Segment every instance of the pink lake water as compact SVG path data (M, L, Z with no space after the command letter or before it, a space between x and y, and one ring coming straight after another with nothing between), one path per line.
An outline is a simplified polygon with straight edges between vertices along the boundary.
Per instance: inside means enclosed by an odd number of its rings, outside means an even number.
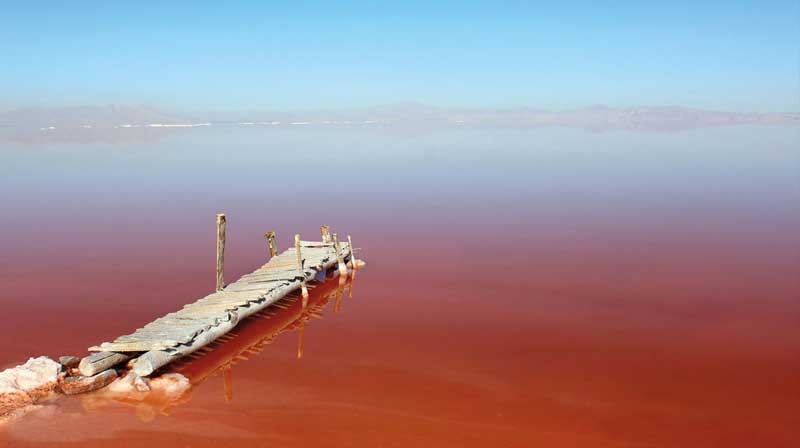
M291 312L239 326L241 341L272 336L271 342L224 373L213 369L238 347L221 343L204 359L180 367L200 379L187 396L167 407L84 396L56 400L0 428L0 446L220 446L787 447L800 446L800 137L799 129L786 127L731 127L667 133L589 132L561 129L400 131L389 129L246 129L225 127L89 142L79 140L0 143L0 310L0 369L17 365L31 356L85 355L87 347L126 333L213 290L216 212L228 214L227 279L234 279L266 261L265 230L276 229L282 250L297 231L310 240L324 223L352 237L367 265L345 289L334 313L337 286L329 281L311 294L322 316L299 325ZM302 327L303 357L296 356Z

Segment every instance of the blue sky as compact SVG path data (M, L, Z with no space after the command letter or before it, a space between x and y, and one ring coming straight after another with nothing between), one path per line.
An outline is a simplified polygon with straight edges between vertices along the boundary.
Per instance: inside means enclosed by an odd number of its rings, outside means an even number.
M598 104L617 106L673 104L736 111L800 111L800 2L796 1L610 2L395 2L186 2L93 4L72 2L8 2L0 18L0 107L109 104L148 104L180 111L271 109L286 110L357 107L400 102L416 102L455 107L536 107L562 109Z

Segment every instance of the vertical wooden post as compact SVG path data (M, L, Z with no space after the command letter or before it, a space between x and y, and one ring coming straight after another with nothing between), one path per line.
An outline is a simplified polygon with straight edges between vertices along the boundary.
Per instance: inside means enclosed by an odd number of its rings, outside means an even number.
M270 257L275 257L277 254L276 235L275 231L267 231L264 236L267 240L270 252Z
M301 284L303 301L303 305L304 309L308 298L308 290L306 286L306 282L301 251L300 234L295 234L295 243L297 262L298 273L302 277Z
M322 237L322 242L325 243L329 243L331 242L330 231L330 226L326 225L322 225L321 227L320 225L320 230Z
M334 247L336 254L338 265L339 274L341 278L346 278L348 272L341 253L341 248L337 233L333 233L333 237Z
M351 236L349 234L348 236L349 254L353 270L355 270L357 266L357 262L354 254L354 250Z
M224 279L223 275L224 271L224 255L226 235L226 218L224 214L216 214L217 232L216 263L216 291L221 291L224 287Z

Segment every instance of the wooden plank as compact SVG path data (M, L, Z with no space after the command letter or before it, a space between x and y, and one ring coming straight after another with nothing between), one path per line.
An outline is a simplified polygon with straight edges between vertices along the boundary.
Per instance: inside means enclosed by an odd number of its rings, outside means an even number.
M102 352L94 353L82 359L79 365L79 370L82 376L90 377L98 373L130 359L130 356L124 354L109 352Z

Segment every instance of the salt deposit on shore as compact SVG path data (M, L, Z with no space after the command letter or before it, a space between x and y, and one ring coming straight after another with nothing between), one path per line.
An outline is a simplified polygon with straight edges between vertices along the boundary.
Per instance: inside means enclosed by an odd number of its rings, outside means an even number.
M187 398L187 393L191 387L190 381L181 374L168 373L152 378L143 378L132 372L122 373L119 378L116 371L110 369L92 377L68 376L68 372L76 369L65 369L63 365L46 357L30 358L25 364L0 372L0 424L11 421L41 407L38 403L50 398L55 398L58 392L69 394L81 394L99 389L96 394L87 394L86 401L97 405L102 402L115 401L140 404L148 415L158 413ZM61 357L66 361L74 361L65 357ZM70 381L81 384L71 385Z
M62 367L59 363L43 356L36 358L30 358L25 364L0 372L0 416L7 414L15 410L34 403L47 397L53 393L57 385Z
M129 398L138 393L147 395L151 394L160 394L169 396L180 395L187 391L191 386L189 380L183 375L176 373L166 373L156 377L150 378L141 377L131 371L110 384L107 388L103 389L101 394L108 397L119 396L125 396Z

